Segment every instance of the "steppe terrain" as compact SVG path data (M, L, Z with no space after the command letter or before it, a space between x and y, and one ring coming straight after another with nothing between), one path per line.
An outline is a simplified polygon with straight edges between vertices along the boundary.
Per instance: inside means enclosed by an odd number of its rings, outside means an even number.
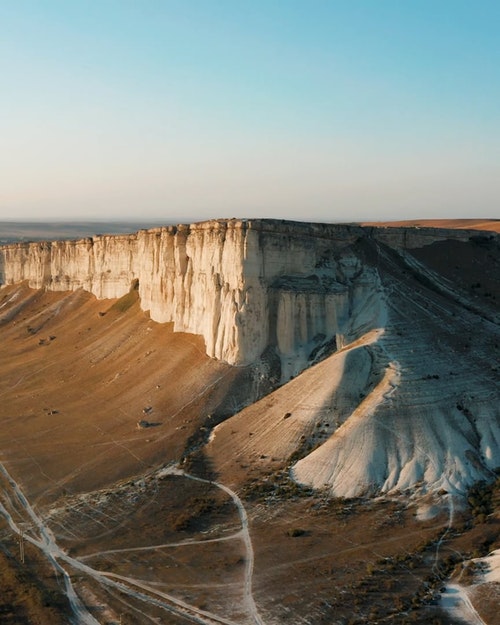
M494 232L500 232L500 219L458 219L454 220L438 219L423 219L421 220L411 220L384 222L364 222L363 225L371 225L381 227L427 227L457 229L469 229Z
M467 241L444 240L403 253L363 239L352 246L357 258L380 277L375 298L356 310L356 339L327 352L285 383L256 381L264 366L232 366L208 357L202 337L173 331L172 323L156 324L140 307L137 289L116 300L99 300L83 290L60 292L30 289L24 282L0 288L0 480L2 487L0 537L0 622L9 624L60 623L110 624L190 623L239 625L421 623L497 623L499 583L484 573L477 559L500 547L499 484L500 252L497 239L482 234Z

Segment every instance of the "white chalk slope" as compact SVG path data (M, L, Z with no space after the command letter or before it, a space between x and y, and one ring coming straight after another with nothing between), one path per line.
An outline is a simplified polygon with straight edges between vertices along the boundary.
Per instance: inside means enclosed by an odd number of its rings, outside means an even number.
M388 251L383 246L378 248L374 264L379 263L381 288L373 291L370 299L353 300L351 315L352 332L341 349L259 402L247 408L217 428L209 452L226 475L239 464L284 461L297 449L302 458L292 466L292 475L299 483L329 490L337 496L350 497L378 492L410 489L414 492L445 491L449 493L463 493L468 486L480 479L489 479L500 464L500 427L499 376L494 345L500 345L500 333L498 325L465 308L462 297L453 297L445 291L438 276L432 276L434 283L422 283L409 276L403 252Z

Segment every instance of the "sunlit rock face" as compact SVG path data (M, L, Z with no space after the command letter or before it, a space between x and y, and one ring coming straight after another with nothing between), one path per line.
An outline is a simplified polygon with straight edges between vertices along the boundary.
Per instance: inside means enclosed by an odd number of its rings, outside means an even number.
M135 266L137 262L137 243L135 234L128 236L103 236L75 241L64 241L11 244L0 249L4 262L4 284L11 284L27 280L31 288L44 288L55 291L76 290L80 288L91 292L100 299L120 297L130 289L130 285L135 276Z
M84 289L101 298L119 298L137 285L141 306L158 323L172 322L174 330L203 336L207 355L234 365L251 365L245 373L253 398L280 387L271 401L257 407L249 430L229 424L229 449L260 458L288 458L299 449L302 455L290 473L299 482L344 497L419 488L424 495L430 490L452 494L463 492L476 480L489 478L500 465L500 444L497 349L500 344L500 317L496 281L500 243L497 235L479 235L475 232L429 229L379 228L257 220L253 221L221 220L191 225L146 230L127 236L102 236L74 241L6 245L0 248L0 283L9 284L27 281L31 287L62 291ZM240 399L230 396L232 413L249 403L245 388ZM243 411L241 427L252 413ZM467 262L480 268L469 273ZM479 290L478 276L486 283Z
M119 298L128 292L134 280L138 280L141 305L157 322L173 322L175 330L204 336L207 355L235 365L253 363L269 345L276 350L281 360L283 381L295 375L326 350L341 346L356 337L362 308L370 298L372 308L375 294L380 291L377 271L365 269L351 247L360 236L366 236L366 232L358 226L309 224L267 220L244 221L234 220L216 220L193 225L151 229L128 235L102 235L77 241L60 241L49 243L22 243L3 246L0 255L0 276L3 283L10 284L27 280L32 288L44 288L57 291L83 288L99 298ZM408 243L402 233L382 233L396 245ZM376 298L375 311L362 323L376 324L381 300Z

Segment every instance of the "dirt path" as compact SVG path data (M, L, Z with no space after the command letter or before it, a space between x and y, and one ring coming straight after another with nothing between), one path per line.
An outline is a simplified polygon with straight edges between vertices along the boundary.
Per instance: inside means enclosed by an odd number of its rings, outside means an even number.
M227 536L209 539L199 540L188 540L176 542L157 544L139 547L122 548L118 549L113 549L90 553L79 558L80 561L90 560L90 559L112 554L148 551L153 551L165 548L185 547L189 546L204 545L211 543L223 542L242 538L243 530L239 530L238 532Z
M36 513L27 500L21 490L19 486L6 470L3 464L0 463L0 472L3 476L8 484L13 494L21 505L23 510L28 517L22 520L28 523L38 531L40 539L35 539L28 535L24 538L40 549L45 555L55 570L63 576L66 594L78 624L87 625L99 625L99 623L87 610L75 592L71 579L67 571L61 565L58 561L62 553L55 541L53 534ZM12 516L2 504L0 504L0 512L7 521L12 530L19 535L24 534L24 530L18 525Z
M252 584L254 564L254 552L249 530L247 513L240 499L236 493L228 487L218 482L206 480L187 473L178 468L172 468L171 474L183 476L190 479L215 486L222 490L231 497L238 511L240 518L242 528L241 533L246 549L245 590L245 602L253 620L258 625L265 625L258 611L253 597L252 588Z
M65 563L75 570L87 575L104 586L117 590L142 602L151 604L201 625L238 625L231 620L198 608L170 594L162 592L141 580L95 569L82 561L93 556L80 559L72 558L58 546L51 530L36 512L24 495L19 485L10 475L4 465L0 463L0 473L2 480L4 504L0 502L0 513L6 520L13 532L24 535L24 539L39 549L47 558L56 571L63 577L65 592L72 608L76 624L81 625L100 625L99 621L93 617L78 596L73 586L70 575L61 562ZM186 541L162 545L166 547L192 545L236 539L243 540L246 550L246 564L244 588L244 600L251 619L257 625L264 625L254 601L252 591L252 581L254 562L254 554L249 532L247 512L237 494L223 484L208 481L186 473L176 467L166 472L216 486L230 496L238 510L242 529L230 536L202 541ZM148 547L112 550L103 553L111 553L125 551L156 549L161 546L156 545Z

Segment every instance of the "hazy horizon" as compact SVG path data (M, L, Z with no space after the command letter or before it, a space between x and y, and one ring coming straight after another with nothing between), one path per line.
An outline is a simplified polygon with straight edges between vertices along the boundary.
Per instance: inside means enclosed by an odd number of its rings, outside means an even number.
M358 2L306 0L203 1L199 0L76 2L23 0L0 6L3 33L0 48L2 98L0 102L1 166L0 219L46 220L142 220L199 221L215 218L271 218L326 222L444 218L498 217L500 184L500 115L497 104L500 98L500 5L490 0L402 3L391 0Z

